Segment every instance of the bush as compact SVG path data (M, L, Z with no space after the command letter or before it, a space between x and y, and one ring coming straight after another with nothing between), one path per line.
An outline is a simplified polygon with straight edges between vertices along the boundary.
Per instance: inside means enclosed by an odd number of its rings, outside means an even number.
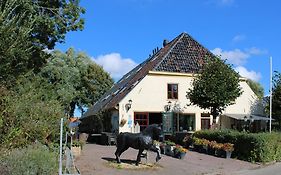
M40 144L35 144L37 145L33 145L26 148L19 149L15 149L10 152L5 154L6 155L1 155L0 160L0 174L23 175L38 175L36 174L44 175L48 175L57 174L58 170L58 164L57 157L58 157L56 153L49 151L47 147Z
M251 133L241 132L229 130L206 130L200 131L194 133L193 137L202 138L212 141L215 141L219 143L234 143L234 149L233 156L239 159L248 161L253 162L262 162L281 161L281 134L276 132L270 133Z

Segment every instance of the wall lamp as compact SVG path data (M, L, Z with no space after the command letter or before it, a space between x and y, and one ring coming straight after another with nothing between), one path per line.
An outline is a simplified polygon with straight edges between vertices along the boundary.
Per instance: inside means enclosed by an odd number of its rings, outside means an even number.
M170 101L168 101L168 105L166 105L166 110L167 112L171 110L171 106L172 102Z
M132 105L132 100L130 99L126 105L125 103L125 107L128 112L131 107Z
M247 116L244 116L244 122L247 122Z

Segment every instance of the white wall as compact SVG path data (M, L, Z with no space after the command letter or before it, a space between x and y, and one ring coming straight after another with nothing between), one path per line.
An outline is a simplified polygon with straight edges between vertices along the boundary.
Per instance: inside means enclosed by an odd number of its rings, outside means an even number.
M134 112L164 112L164 106L168 104L168 100L172 102L172 106L176 104L180 106L181 112L184 113L195 114L196 122L196 130L201 130L201 113L208 113L210 110L204 110L196 106L187 106L190 101L186 97L186 93L191 86L193 76L189 74L165 73L165 75L161 75L161 73L152 72L142 79L128 95L124 99L120 101L119 106L119 123L122 118L129 120L130 117L133 121ZM246 113L250 113L251 107L257 97L255 95L245 81L241 81L240 84L243 90L243 94L236 100L236 104L228 107L225 111L225 113L242 114ZM176 100L167 99L167 84L171 84L178 84L178 99ZM122 127L118 128L120 132L130 131L128 124L127 124ZM131 98L132 102L132 106L130 110L126 112L125 106ZM212 117L211 122L212 124Z

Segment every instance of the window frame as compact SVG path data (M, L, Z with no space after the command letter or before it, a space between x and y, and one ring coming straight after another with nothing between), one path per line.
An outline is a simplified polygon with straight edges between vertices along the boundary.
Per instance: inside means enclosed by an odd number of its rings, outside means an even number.
M178 97L179 91L179 87L177 83L168 83L167 86L167 99L171 100L176 99L180 98ZM176 86L176 91L174 91L174 86ZM171 90L169 90L169 86L171 86L171 89L170 87Z
M147 112L134 112L134 122L135 124L138 123L140 127L141 131L146 128L149 124L149 113ZM138 118L138 115L146 116L146 118ZM143 122L147 124L142 124Z

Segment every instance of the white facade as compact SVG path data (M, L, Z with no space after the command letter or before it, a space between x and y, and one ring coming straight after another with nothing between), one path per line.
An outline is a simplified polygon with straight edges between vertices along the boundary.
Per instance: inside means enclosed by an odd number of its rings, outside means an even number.
M168 101L172 101L172 111L181 111L178 113L185 114L191 114L195 116L195 126L192 130L201 130L201 114L210 112L208 110L204 110L196 106L189 105L190 101L186 97L186 93L191 86L194 75L190 74L163 72L155 72L151 71L119 102L119 123L120 123L122 119L127 121L125 125L121 126L119 125L119 132L131 132L132 123L134 123L134 114L137 112L147 112L160 113L165 111L165 107L168 103ZM235 104L228 106L223 113L240 114L249 114L258 109L254 107L257 101L257 97L248 85L245 80L246 79L241 79L240 85L243 92L241 96L236 99ZM168 99L167 94L167 84L178 84L178 99ZM132 100L132 104L129 110L126 109L126 105L130 99ZM212 122L212 117L210 117L210 125ZM176 105L177 109L174 109Z

